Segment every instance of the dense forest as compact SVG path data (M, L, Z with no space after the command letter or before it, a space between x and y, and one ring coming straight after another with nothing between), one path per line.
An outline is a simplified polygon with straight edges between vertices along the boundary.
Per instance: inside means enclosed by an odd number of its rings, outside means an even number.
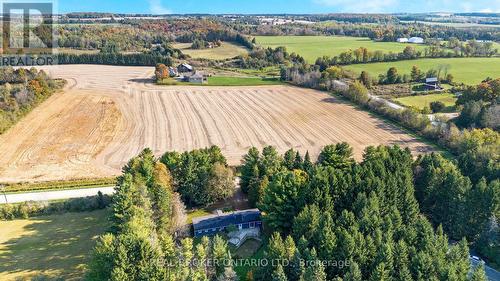
M57 90L63 86L64 82L51 79L44 71L39 71L35 68L29 69L20 68L15 70L12 68L0 68L0 134L4 132L34 108L48 98Z
M271 238L266 250L266 258L291 261L287 266L277 265L257 269L253 274L256 280L466 280L469 269L467 241L475 243L476 247L481 249L490 247L491 258L498 262L498 226L494 221L499 209L500 184L498 180L488 183L483 179L473 186L468 178L462 175L454 163L436 154L428 155L413 161L410 152L396 147L373 147L366 149L362 163L356 163L352 157L352 149L345 143L324 147L316 162L312 162L308 154L303 157L296 151L290 149L281 157L272 146L266 148L260 153L255 147L249 150L242 167L242 188L248 193L252 203L259 207L265 214L264 219L268 228L275 232ZM331 264L314 263L310 268L297 263L300 259L323 261L349 261L350 267L342 268ZM450 248L446 233L461 241ZM483 273L475 271L470 278L474 280L484 280Z
M376 24L360 24L331 21L319 23L310 26L298 25L282 25L272 26L268 25L238 26L234 28L245 34L252 35L333 35L342 36L369 37L370 39L391 42L395 42L397 38L417 36L425 39L434 38L439 38L446 40L453 38L457 38L461 41L472 40L470 39L483 40L500 41L500 32L497 28L488 26L477 28L473 27L467 28L460 28L448 26L430 25L419 23Z
M119 178L118 183L111 207L112 211L110 219L112 226L110 232L100 237L92 256L86 280L227 280L238 280L231 263L223 262L231 259L226 241L217 236L212 239L204 238L196 244L191 238L184 238L186 215L181 197L176 191L176 178L163 163L155 159L151 151L146 149L137 157L131 160L123 170L123 175ZM171 154L163 158L176 159L175 155ZM207 150L193 153L198 154L211 152ZM186 154L185 158L190 158L192 154ZM215 154L216 147L210 151Z

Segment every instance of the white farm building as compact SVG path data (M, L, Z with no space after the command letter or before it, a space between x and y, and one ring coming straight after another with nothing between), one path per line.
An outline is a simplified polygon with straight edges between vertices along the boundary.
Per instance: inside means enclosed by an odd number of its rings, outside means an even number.
M420 37L412 37L408 39L408 43L418 44L422 44L424 43L424 39Z
M399 38L398 37L397 42L402 43L408 43L408 38Z

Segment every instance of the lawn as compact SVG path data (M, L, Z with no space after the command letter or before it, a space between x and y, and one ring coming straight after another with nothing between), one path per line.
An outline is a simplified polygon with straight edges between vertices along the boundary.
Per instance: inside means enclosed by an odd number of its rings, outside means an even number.
M277 85L283 83L277 78L272 78L250 77L243 77L221 76L215 76L213 77L209 77L207 85L212 86L247 86L270 85Z
M406 61L360 64L345 66L346 69L354 71L356 73L361 73L362 70L367 71L374 77L378 77L379 74L385 74L390 67L396 67L399 74L410 74L413 65L417 65L422 71L426 71L430 69L445 69L454 76L456 82L460 82L472 85L478 84L487 77L496 78L500 77L500 57L495 57L491 58L449 58L427 59L410 60Z
M86 264L91 250L97 237L107 229L107 210L102 210L88 213L71 213L20 220L6 221L0 221L0 280L23 280L36 276L59 277L65 280L80 280L83 276Z
M226 76L213 76L208 78L208 82L203 84L186 82L180 82L172 78L167 78L158 83L160 85L170 86L175 85L198 86L254 86L273 85L277 85L284 84L278 78L272 77L265 77L267 78L259 77L248 77Z
M413 96L401 97L394 100L398 102L405 106L419 108L417 109L422 109L425 107L429 107L430 103L435 101L439 101L444 103L446 107L445 111L450 111L454 106L457 99L455 95L450 93L444 93L440 94L435 94L423 95Z
M196 210L191 210L187 212L187 223L190 224L192 223L193 218L203 217L204 216L210 215L212 214L208 211L204 209L194 209Z
M183 53L188 55L194 58L200 58L216 60L223 60L231 58L248 53L248 49L242 46L233 43L227 42L223 42L221 46L216 48L208 49L198 49L200 50L191 49L191 43L178 43L171 45L175 48L180 49Z
M301 55L310 63L314 63L318 57L325 56L335 56L350 49L356 49L360 47L364 47L371 51L379 50L386 53L391 52L401 52L408 44L393 42L376 42L368 38L356 37L328 36L257 36L256 39L257 43L263 46L275 48L281 46L286 47L289 52L294 52ZM410 45L421 50L425 49L425 45Z
M235 258L244 260L243 261L239 260L234 269L238 276L240 280L246 280L247 272L257 270L256 266L252 266L252 262L257 263L261 262L264 257L264 252L266 248L266 244L256 240L250 239L245 242L240 248L232 253Z

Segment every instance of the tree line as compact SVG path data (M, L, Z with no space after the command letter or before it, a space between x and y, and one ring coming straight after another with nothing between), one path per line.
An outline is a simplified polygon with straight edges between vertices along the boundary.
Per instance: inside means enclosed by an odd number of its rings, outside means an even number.
M456 121L456 124L464 128L490 128L498 132L500 129L500 106L497 104L500 99L500 78L494 79L488 78L478 85L476 86L465 86L457 101L457 106L462 106L461 114Z
M104 195L99 191L97 195L83 198L77 198L60 201L56 201L48 203L44 202L25 202L17 204L4 204L0 205L0 220L27 219L31 217L43 216L71 212L86 212L108 208L111 202L111 196L107 195Z
M12 126L24 116L49 97L56 91L61 88L64 83L61 81L52 80L43 70L38 71L36 68L26 69L22 68L14 69L10 67L0 69L0 134L4 132Z
M285 47L269 48L265 48L257 47L247 55L243 55L239 56L236 65L241 68L250 68L257 69L266 67L271 66L281 65L304 64L306 59L295 53L289 53Z
M260 152L255 148L250 149L245 158L241 169L243 190L247 192L252 203L263 211L265 224L269 231L273 232L265 251L266 258L285 262L257 268L249 273L253 280L487 280L481 266L469 276L470 269L467 235L455 232L461 241L453 246L449 246L445 228L458 227L476 233L486 229L493 212L498 209L498 181L488 184L482 182L466 191L471 193L471 200L483 200L484 205L463 205L461 210L453 208L449 202L453 198L460 198L464 194L449 191L448 186L441 181L436 182L422 175L439 178L441 172L423 164L427 158L420 158L414 161L409 150L396 147L371 147L366 149L362 163L356 163L352 156L352 149L346 142L327 146L321 151L317 160L312 162L308 153L304 156L292 149L281 155L272 147L266 147ZM419 199L424 178L435 183L435 194L449 194L447 198L440 196L435 204L441 210L429 211L427 201ZM419 204L426 215L439 213L451 216L464 216L460 211L471 207L466 216L471 225L458 219L451 224L444 220L430 222L421 212ZM425 156L439 160L448 165L454 164L438 155ZM341 262L350 266L340 266ZM488 198L496 193L492 200Z
M133 54L111 53L82 54L69 54L61 53L63 54L58 54L57 59L58 64L97 64L112 65L135 66L155 66L158 62L169 66L173 64L173 59L169 56L165 56L160 54L154 53L139 53Z
M315 35L338 36L367 37L373 40L388 42L396 42L397 39L403 37L408 38L416 36L426 39L437 38L441 38L445 40L456 38L461 41L465 41L474 39L479 40L488 40L500 42L500 31L494 27L490 27L486 25L480 28L472 27L461 28L442 25L430 25L422 23L409 23L379 24L355 24L347 22L337 21L331 21L329 22L321 22L311 25L276 25L272 26L268 25L251 25L237 26L237 29L245 34L252 35L271 35L275 36L286 35Z

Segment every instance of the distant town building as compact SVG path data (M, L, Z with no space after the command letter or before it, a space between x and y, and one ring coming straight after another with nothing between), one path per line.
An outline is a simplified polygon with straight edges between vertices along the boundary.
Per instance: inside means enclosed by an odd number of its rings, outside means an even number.
M178 72L180 73L193 72L194 68L190 65L186 63L184 63L180 64L177 68Z
M399 38L398 37L397 42L402 43L408 43L408 38Z
M193 219L194 237L209 236L214 235L235 226L236 230L255 229L260 229L262 226L261 212L257 209L250 209L248 210L238 211L227 213L223 213L219 211L214 215L205 216Z
M424 43L424 39L420 37L412 37L408 39L408 43L418 44L422 44Z

